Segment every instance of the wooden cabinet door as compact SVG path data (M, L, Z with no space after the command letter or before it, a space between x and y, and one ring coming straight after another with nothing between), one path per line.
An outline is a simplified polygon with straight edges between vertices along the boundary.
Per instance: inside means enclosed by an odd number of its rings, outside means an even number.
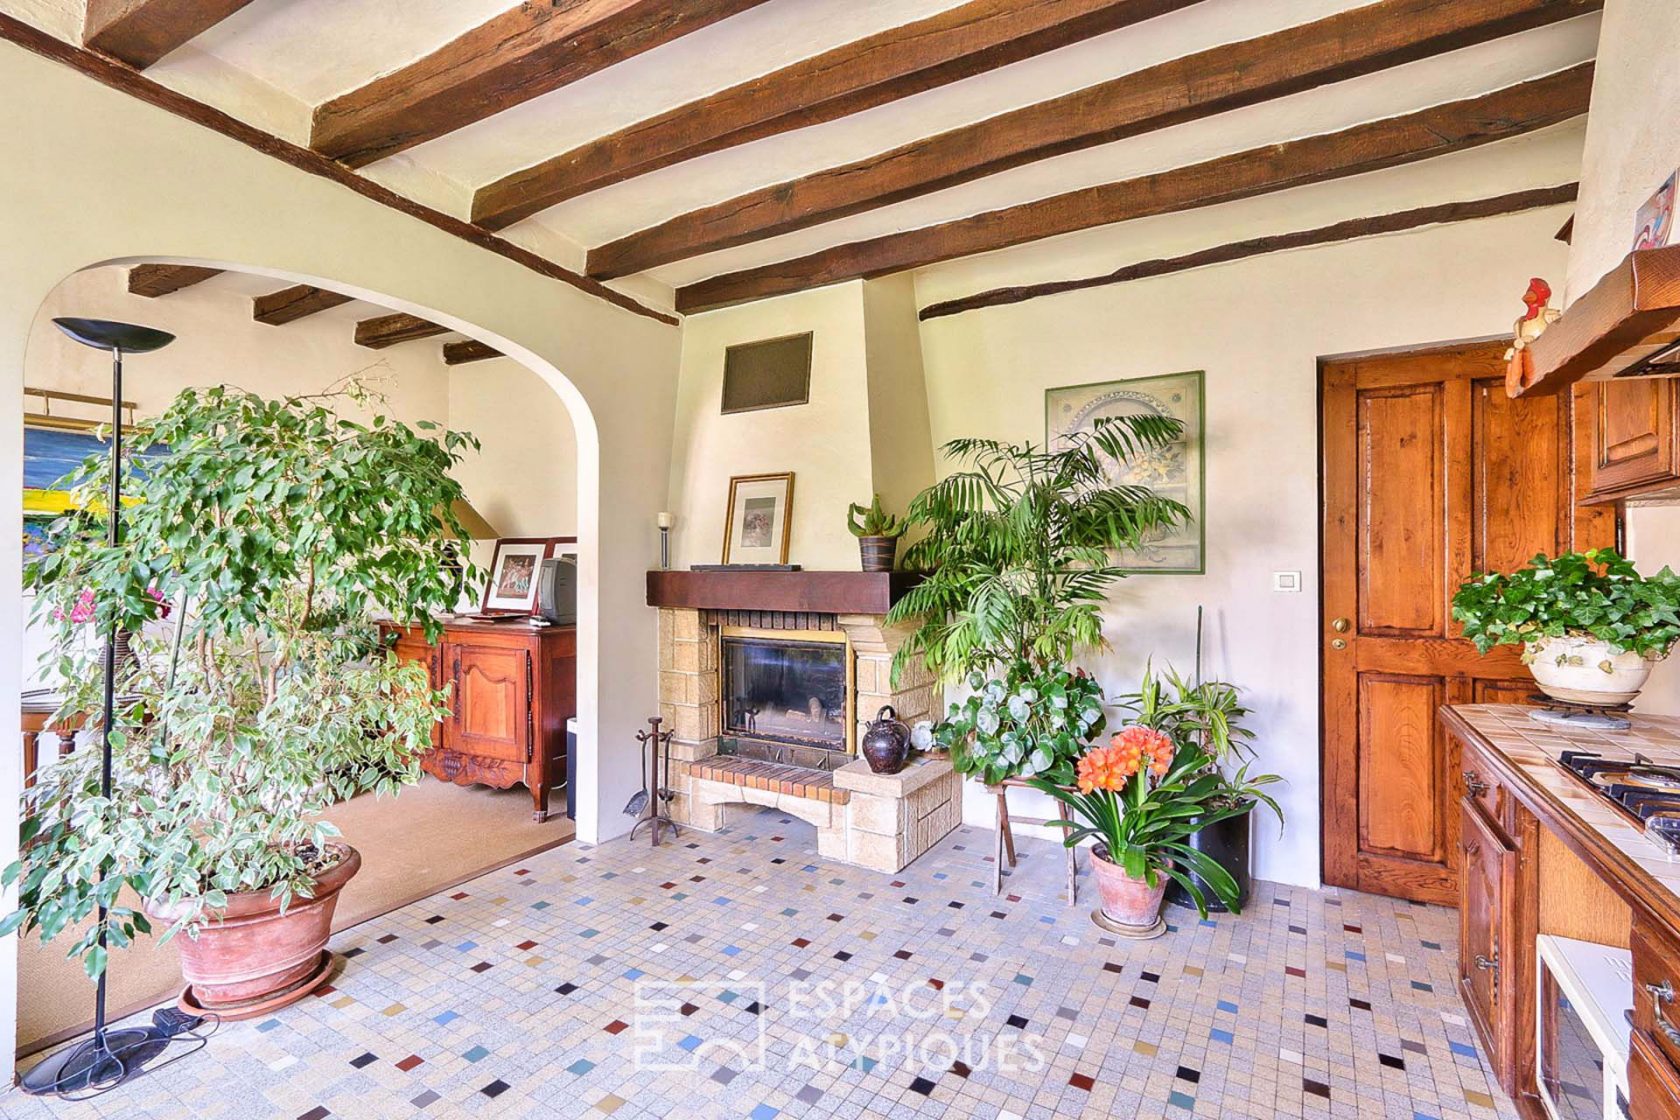
M530 760L532 707L531 702L532 673L530 655L525 648L464 641L450 643L446 648L454 690L452 698L452 722L446 737L449 747L463 754L523 764Z
M1680 1115L1680 1074L1663 1054L1648 1032L1636 1029L1631 1033L1628 1072L1629 1103L1632 1120L1673 1120Z
M1457 900L1459 767L1454 744L1435 716L1445 703L1525 701L1533 692L1532 679L1512 646L1481 657L1449 616L1452 593L1476 570L1514 570L1536 554L1614 543L1614 514L1603 508L1577 507L1571 396L1510 400L1504 392L1501 346L1479 344L1329 363L1323 369L1322 783L1324 879L1336 885L1448 906Z
M1594 411L1593 438L1592 493L1595 497L1676 481L1675 422L1675 384L1667 377L1602 383L1594 388L1592 398Z
M1460 804L1462 827L1460 845L1463 858L1460 888L1460 940L1459 991L1489 1051L1490 1063L1503 1082L1508 1079L1515 1060L1515 1023L1505 1007L1515 996L1514 955L1507 926L1508 910L1516 895L1519 857L1474 801L1465 797Z

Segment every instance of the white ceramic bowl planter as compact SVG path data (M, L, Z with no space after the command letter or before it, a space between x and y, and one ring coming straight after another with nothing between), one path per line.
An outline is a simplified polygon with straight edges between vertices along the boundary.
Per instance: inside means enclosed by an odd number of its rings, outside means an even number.
M1602 706L1616 706L1632 701L1644 685L1658 659L1645 657L1635 652L1618 650L1603 640L1590 637L1564 635L1525 643L1523 658L1543 693L1561 701Z

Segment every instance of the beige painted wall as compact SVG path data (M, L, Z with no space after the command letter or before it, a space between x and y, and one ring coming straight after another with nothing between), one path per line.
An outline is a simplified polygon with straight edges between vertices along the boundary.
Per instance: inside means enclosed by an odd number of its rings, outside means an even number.
M94 264L136 259L170 259L261 272L289 282L313 281L469 332L536 370L567 403L575 420L579 463L580 607L579 634L579 836L595 842L624 832L630 822L617 811L641 783L633 733L655 706L655 616L645 607L643 570L657 558L653 516L665 504L679 347L676 328L618 309L213 133L120 94L8 43L0 46L0 131L24 157L0 162L0 242L6 246L6 267L0 270L0 372L0 461L16 476L20 461L22 379L31 324L52 290L70 274ZM0 536L0 633L16 634L21 626L19 534ZM15 1016L15 940L0 941L0 1078L8 1075ZM19 770L0 767L0 865L14 858ZM16 711L22 668L17 642L0 642L0 711ZM19 487L0 487L0 521L19 522Z
M863 290L873 491L879 494L886 513L902 516L915 495L935 480L935 469L914 280L909 274L863 282ZM855 500L867 503L866 496Z
M503 536L574 536L577 528L576 439L566 406L538 375L510 358L496 358L454 368L448 382L448 423L452 428L474 434L482 442L481 452L463 463L455 475L480 513Z
M1680 5L1671 0L1608 0L1604 8L1583 161L1582 186L1576 212L1568 275L1568 298L1576 298L1621 260L1633 245L1635 211L1680 164L1680 68L1675 65L1676 44L1680 44Z
M720 562L730 476L793 471L795 480L789 562L811 569L857 569L859 551L844 522L847 503L868 500L872 478L862 282L854 282L688 317L683 330L680 389L671 464L673 567ZM725 348L731 345L813 331L809 404L725 416L720 411Z
M933 438L939 442L959 435L1042 441L1046 388L1196 369L1206 370L1206 575L1140 576L1126 580L1114 598L1108 633L1114 651L1089 662L1110 695L1131 690L1146 658L1192 669L1196 606L1206 607L1205 670L1246 687L1264 767L1289 779L1280 797L1289 821L1282 837L1269 819L1255 827L1256 873L1263 878L1310 885L1319 881L1319 763L1317 361L1321 356L1493 335L1509 328L1514 300L1531 275L1562 270L1564 247L1551 238L1568 211L1556 209L1257 258L1245 262L931 320L922 329ZM1274 593L1272 573L1301 572L1302 593ZM965 818L985 822L990 800L970 787ZM992 280L1004 266L981 257L972 268ZM1039 816L1046 807L1023 793L1017 811ZM941 286L956 289L963 279L947 267Z

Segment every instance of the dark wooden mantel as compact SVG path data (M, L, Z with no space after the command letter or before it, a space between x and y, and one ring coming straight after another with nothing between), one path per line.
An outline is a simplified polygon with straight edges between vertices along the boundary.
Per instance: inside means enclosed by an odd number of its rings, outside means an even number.
M647 573L647 601L650 606L693 609L748 610L884 615L899 598L922 577L906 572L877 573L841 571L708 571L652 570Z

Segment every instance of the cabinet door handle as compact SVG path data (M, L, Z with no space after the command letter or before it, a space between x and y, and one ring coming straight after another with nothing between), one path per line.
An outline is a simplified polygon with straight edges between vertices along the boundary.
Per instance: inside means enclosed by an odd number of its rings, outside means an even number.
M1666 980L1661 983L1644 983L1644 989L1651 997L1653 1017L1656 1025L1671 1045L1680 1047L1680 1032L1667 1019L1664 1012L1664 1005L1672 1002L1676 994L1672 985Z
M1489 790L1489 785L1481 780L1475 771L1467 770L1462 773L1465 789L1470 797L1480 797Z
M1498 955L1496 950L1491 958L1478 954L1474 956L1474 962L1477 968L1481 970L1489 970L1497 968L1498 962Z

